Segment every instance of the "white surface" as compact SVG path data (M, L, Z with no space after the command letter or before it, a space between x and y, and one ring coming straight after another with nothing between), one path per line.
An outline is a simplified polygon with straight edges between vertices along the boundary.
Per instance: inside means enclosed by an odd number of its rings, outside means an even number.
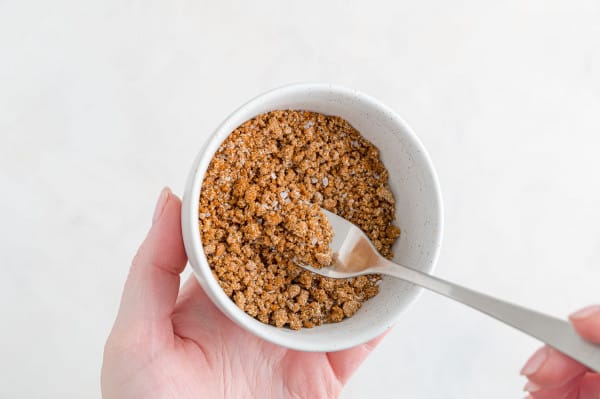
M389 329L416 298L420 290L407 282L386 276L381 281L379 295L365 303L357 314L341 323L326 324L317 328L295 331L273 327L254 319L238 308L224 292L215 279L203 252L198 224L198 200L206 170L214 155L228 135L241 124L265 112L280 109L300 109L343 117L368 140L380 149L379 153L389 172L391 189L399 199L396 203L395 218L403 234L394 245L394 260L401 264L407 264L425 272L431 272L439 254L442 235L442 203L439 186L431 161L415 135L399 115L375 99L359 91L330 84L305 83L288 85L261 94L244 104L223 121L203 147L193 164L183 195L182 218L183 238L190 265L207 295L229 318L263 339L296 350L329 352L350 348L370 341Z
M154 202L164 184L181 193L192 159L210 131L238 105L264 90L294 81L326 81L358 88L380 99L404 116L429 150L440 176L446 211L445 237L437 272L441 276L562 317L575 308L599 300L600 254L600 51L600 7L596 1L482 1L296 2L285 7L282 2L122 1L0 1L0 253L3 275L0 281L0 397L98 398L102 345L114 317L129 261L150 223ZM517 376L523 361L539 345L533 340L448 300L425 293L351 381L342 398L517 398L524 380Z

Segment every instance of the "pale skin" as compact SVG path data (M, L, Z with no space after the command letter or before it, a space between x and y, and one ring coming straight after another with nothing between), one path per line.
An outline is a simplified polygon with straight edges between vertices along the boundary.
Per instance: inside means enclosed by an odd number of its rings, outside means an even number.
M530 392L527 398L542 399L600 399L600 374L592 372L581 364L550 347L545 346L536 351L520 372L528 379L525 390ZM600 304L584 308L570 316L571 323L580 336L589 341L600 344Z
M180 219L181 201L166 188L158 200L151 228L134 259L125 285L117 318L105 346L101 380L103 399L162 398L328 398L337 397L352 374L383 337L377 338L363 345L339 352L315 353L294 351L267 342L245 331L232 322L213 305L194 278L189 279L180 290L180 275L187 261L182 241Z
M103 399L134 398L243 398L250 397L273 398L336 398L352 374L383 337L378 338L363 345L339 352L317 353L293 351L267 342L250 334L230 321L213 305L193 277L180 290L180 275L187 261L182 241L180 219L181 201L166 188L158 200L151 228L134 259L125 285L117 318L105 346L101 380ZM543 347L531 357L520 373L529 380L525 388L533 399L600 399L600 376L552 348ZM585 339L600 344L600 305L585 308L569 317L577 332Z

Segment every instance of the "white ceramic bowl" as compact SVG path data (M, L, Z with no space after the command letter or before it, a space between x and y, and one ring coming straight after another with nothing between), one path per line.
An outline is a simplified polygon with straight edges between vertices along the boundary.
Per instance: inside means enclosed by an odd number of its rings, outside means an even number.
M279 109L299 109L340 116L347 120L367 139L380 149L381 158L390 173L389 183L396 199L396 223L401 229L401 235L393 248L395 261L426 272L433 272L442 239L443 217L441 193L433 166L424 148L407 124L392 110L373 98L355 90L326 84L295 84L272 90L253 99L232 113L216 130L200 151L192 167L183 198L182 221L183 237L188 258L196 277L207 294L221 311L237 324L265 340L293 349L307 351L336 351L355 346L374 338L392 326L420 292L420 288L400 280L389 277L383 277L378 295L366 302L354 316L339 323L326 324L310 329L295 331L285 328L278 328L262 323L243 312L225 294L213 276L204 254L198 224L198 202L203 178L208 165L219 146L232 131L244 122L262 113Z

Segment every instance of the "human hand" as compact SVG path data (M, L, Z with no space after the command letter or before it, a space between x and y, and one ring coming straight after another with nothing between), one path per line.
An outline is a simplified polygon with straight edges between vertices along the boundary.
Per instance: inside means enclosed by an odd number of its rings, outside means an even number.
M542 399L600 399L600 374L592 372L581 364L552 348L545 346L537 351L528 361L520 373L529 379L524 389L530 393L527 398ZM570 320L578 334L586 340L596 343L600 343L600 305L595 305L583 309L571 315Z
M293 351L267 342L245 331L232 322L216 308L202 290L194 277L190 278L180 291L180 275L187 261L182 239L180 219L181 201L166 188L161 194L154 214L152 227L134 259L125 285L117 318L105 346L101 380L103 399L129 398L245 398L250 397L273 398L329 398L337 396L351 375L382 338L377 338L363 345L339 352L317 353Z

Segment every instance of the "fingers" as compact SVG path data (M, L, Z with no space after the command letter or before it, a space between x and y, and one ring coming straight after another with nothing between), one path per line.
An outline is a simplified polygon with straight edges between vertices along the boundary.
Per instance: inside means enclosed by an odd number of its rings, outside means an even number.
M134 259L125 285L116 325L142 325L150 331L156 323L168 321L173 310L179 289L179 275L183 270L187 260L183 244L180 219L181 209L181 201L166 187L161 193L155 209L152 226L145 240L140 247Z
M546 346L537 351L528 361L521 371L529 380L524 389L530 393L530 397L537 399L546 399L561 398L596 399L600 398L600 379L598 375L593 373L587 373L587 368L574 360L550 347ZM600 343L600 305L592 305L570 315L570 319L576 331L585 339L592 342Z
M600 375L593 373L587 373L582 379L579 386L579 395L578 399L596 399L600 398Z
M388 330L376 338L366 343L356 347L336 352L331 352L327 353L328 360L333 371L341 383L345 384L353 373L387 334L391 330Z
M578 389L578 385L581 377L577 377L571 381L560 387L552 388L543 388L536 385L530 382L526 383L525 390L529 391L531 397L535 399L566 399L571 397L576 396Z
M561 387L586 371L586 367L554 349L545 345L537 351L528 361L521 371L521 374L526 376L531 382L542 388L552 388Z
M594 305L582 309L572 314L569 318L575 329L582 338L595 343L600 343L600 305Z
M524 388L531 393L527 398L540 399L600 399L600 375L589 372L576 378L568 383L564 386L557 388L544 389L533 385L529 382Z

